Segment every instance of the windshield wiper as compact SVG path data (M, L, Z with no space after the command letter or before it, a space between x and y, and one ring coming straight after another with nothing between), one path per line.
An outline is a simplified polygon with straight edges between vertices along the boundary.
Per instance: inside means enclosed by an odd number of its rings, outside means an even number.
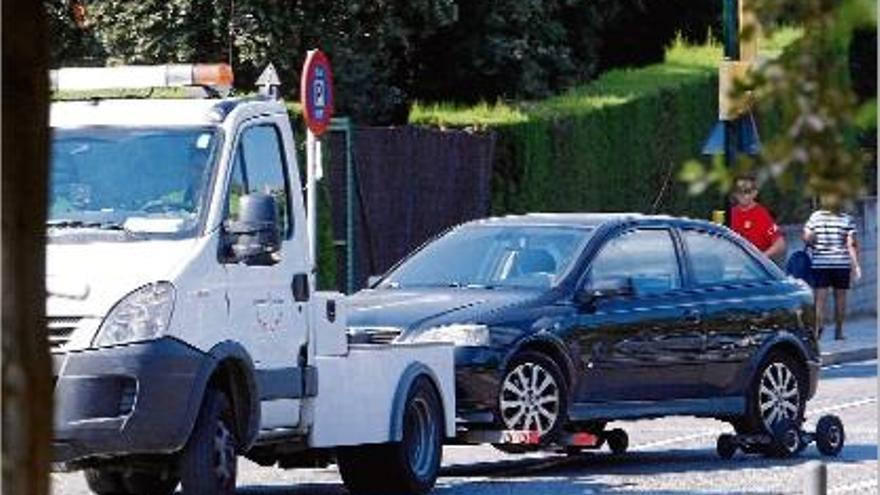
M121 231L130 232L124 225L118 222L106 221L102 222L94 221L88 221L64 219L65 220L56 220L48 221L46 224L48 228L57 228L61 229L66 228L70 228L74 229L78 228Z

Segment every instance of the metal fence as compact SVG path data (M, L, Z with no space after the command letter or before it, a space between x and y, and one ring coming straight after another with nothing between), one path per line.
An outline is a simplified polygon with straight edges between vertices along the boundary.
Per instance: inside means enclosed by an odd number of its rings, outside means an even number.
M353 211L355 216L355 288L363 287L369 275L382 273L414 249L432 237L459 223L488 216L490 212L492 169L495 141L495 135L405 126L396 128L355 127L352 153L356 174ZM329 176L333 217L333 232L336 240L338 267L346 266L345 251L346 223L345 136L333 133L329 138ZM337 271L338 288L345 287L345 269Z

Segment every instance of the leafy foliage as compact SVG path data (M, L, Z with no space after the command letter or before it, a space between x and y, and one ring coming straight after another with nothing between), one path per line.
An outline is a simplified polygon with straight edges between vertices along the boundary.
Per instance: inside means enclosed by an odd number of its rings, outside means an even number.
M764 62L737 84L736 92L750 91L757 102L758 114L775 114L779 131L767 140L760 156L755 159L740 157L735 170L728 170L716 162L707 170L694 163L688 165L687 179L699 190L714 184L724 191L734 174L755 171L761 182L774 181L784 189L800 183L806 196L819 196L828 204L839 204L864 192L865 168L874 166L857 143L857 115L867 115L861 125L876 128L876 91L863 107L869 110L860 112L850 81L848 56L854 31L866 28L876 34L876 5L866 0L846 0L839 2L824 0L755 0L755 6L765 30L774 31L781 21L795 22L803 28L803 35L794 41L780 57Z
M266 63L275 63L288 96L296 96L299 69L306 50L320 46L334 63L338 111L364 124L405 123L412 100L474 102L484 99L544 97L594 77L599 68L632 61L619 55L646 52L653 43L658 61L663 47L676 30L704 35L712 20L703 0L674 0L675 9L666 5L670 0L487 0L447 0L312 2L301 0L107 0L87 2L87 26L75 27L67 0L42 0L52 22L52 65L98 65L106 63L174 63L230 61L234 66L238 87L248 90ZM640 35L625 42L631 30ZM687 15L674 11L687 5ZM645 43L634 51L632 42Z

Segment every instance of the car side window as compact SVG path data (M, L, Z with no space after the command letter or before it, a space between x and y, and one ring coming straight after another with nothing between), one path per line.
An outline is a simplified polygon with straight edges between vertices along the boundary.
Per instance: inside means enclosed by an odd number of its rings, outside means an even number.
M590 275L590 283L595 286L610 282L622 280L630 284L637 295L657 294L667 292L681 288L681 277L675 248L670 232L665 229L640 229L626 232L607 242L591 264Z
M753 257L742 248L726 238L700 231L684 230L683 237L688 253L694 281L698 285L706 285L753 282L768 279L768 274Z
M233 167L228 196L228 218L236 221L238 212L238 198L244 193L260 192L271 195L275 200L278 211L278 228L282 239L289 238L292 231L290 211L288 211L289 183L280 137L276 127L268 124L248 127L241 134L234 156Z

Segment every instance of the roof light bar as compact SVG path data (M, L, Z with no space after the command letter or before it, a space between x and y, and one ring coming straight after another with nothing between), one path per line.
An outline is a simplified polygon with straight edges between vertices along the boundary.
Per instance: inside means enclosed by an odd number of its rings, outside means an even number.
M53 91L79 91L88 90L202 86L225 88L231 88L234 80L231 67L227 64L175 64L171 65L141 66L122 66L103 68L64 68L50 71L51 87Z

